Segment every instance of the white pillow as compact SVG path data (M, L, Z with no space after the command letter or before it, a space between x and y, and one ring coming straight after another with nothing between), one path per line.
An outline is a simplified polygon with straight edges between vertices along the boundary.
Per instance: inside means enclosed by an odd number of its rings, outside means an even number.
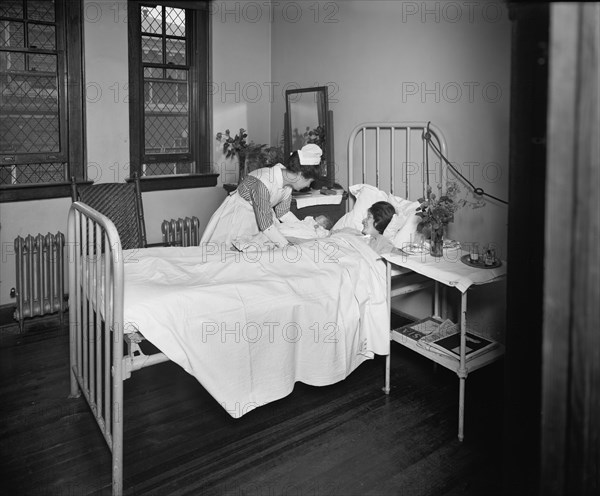
M342 229L348 227L359 230L363 229L362 220L367 217L367 211L375 202L382 201L388 201L388 194L371 185L363 184L357 184L349 187L350 193L354 196L356 200L352 210L339 219L332 229L335 230Z
M356 184L349 187L350 192L356 199L353 209L337 221L333 228L335 230L348 227L360 230L363 228L362 223L363 219L367 217L367 211L373 204L379 201L384 201L388 202L394 206L396 213L390 222L383 234L386 238L391 239L395 246L400 246L405 239L410 242L411 234L416 231L416 226L421 219L415 215L416 209L419 205L419 201L411 201L387 193L371 185L363 184Z
M401 248L404 243L411 243L411 235L416 232L417 226L421 219L420 217L416 215L416 210L421 203L417 201L412 201L390 195L390 201L394 206L399 216L402 216L403 220L402 224L394 233L392 241L395 246Z
M397 213L395 213L390 221L390 222L383 232L383 236L387 238L393 242L393 240L398 231L400 230L406 221L406 217Z

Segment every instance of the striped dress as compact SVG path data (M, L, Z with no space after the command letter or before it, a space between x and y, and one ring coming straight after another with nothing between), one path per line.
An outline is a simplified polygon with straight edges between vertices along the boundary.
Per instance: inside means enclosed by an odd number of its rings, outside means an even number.
M274 224L279 224L278 219L290 211L292 190L290 186L283 186L283 165L278 164L272 167L257 169L249 174L238 187L236 191L232 192L224 201L211 218L202 236L201 243L216 243L221 244L223 249L229 249L232 240L244 236L251 236L265 230Z

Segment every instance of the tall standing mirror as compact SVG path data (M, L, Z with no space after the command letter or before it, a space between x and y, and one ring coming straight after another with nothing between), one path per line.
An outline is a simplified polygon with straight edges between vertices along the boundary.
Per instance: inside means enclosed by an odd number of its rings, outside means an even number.
M333 160L334 155L333 146L333 121L332 112L328 107L328 87L300 88L286 91L285 95L286 101L285 128L285 157L309 143L314 143L321 147L323 151L321 166L322 180L314 182L313 187L319 188L323 186L333 187L335 183L335 170Z

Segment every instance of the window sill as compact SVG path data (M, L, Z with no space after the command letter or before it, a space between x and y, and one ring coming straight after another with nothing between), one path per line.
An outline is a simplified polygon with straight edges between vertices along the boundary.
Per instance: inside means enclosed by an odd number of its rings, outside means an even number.
M50 185L46 184L34 184L4 187L0 188L0 203L37 200L68 197L72 196L71 182L67 183L58 183ZM153 191L211 187L216 186L219 174L202 174L182 176L166 177L143 177L140 182L142 192ZM91 181L77 181L77 185L88 185L94 183ZM130 182L131 178L126 180Z
M168 177L162 176L158 177L146 176L140 179L141 192L153 191L182 189L212 187L216 186L219 174L208 173L206 174L200 174ZM128 183L133 179L127 179Z
M59 198L67 197L71 198L72 194L72 187L70 181L65 183L47 184L33 184L4 187L0 188L0 203L2 203ZM87 181L79 180L76 185L92 184L92 181Z

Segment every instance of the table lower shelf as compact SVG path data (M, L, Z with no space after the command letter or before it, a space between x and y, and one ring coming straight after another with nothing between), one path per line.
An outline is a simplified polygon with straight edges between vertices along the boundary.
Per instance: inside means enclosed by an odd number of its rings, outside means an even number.
M414 340L394 330L391 330L391 340L400 344L420 354L425 357L458 374L460 367L460 360L442 353L427 349L420 345ZM483 367L501 358L504 355L505 347L499 343L496 347L486 352L467 360L465 364L465 373L471 372Z

